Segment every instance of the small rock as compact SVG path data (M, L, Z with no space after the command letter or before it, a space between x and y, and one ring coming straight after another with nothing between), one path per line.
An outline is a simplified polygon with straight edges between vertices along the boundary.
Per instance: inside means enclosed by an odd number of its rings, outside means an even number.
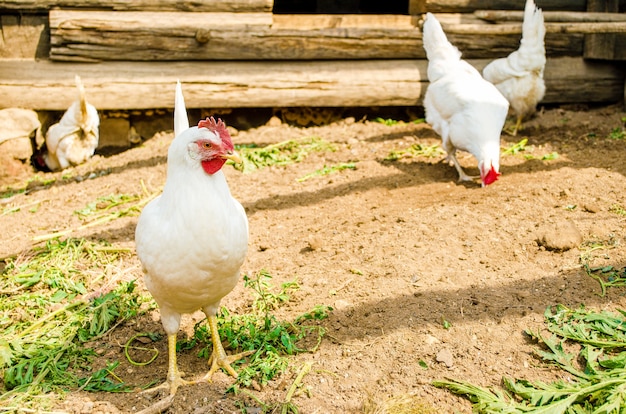
M440 340L437 338L429 334L425 336L426 337L424 341L427 345L431 345L440 343Z
M591 213L597 213L597 212L601 211L601 207L597 204L593 202L589 202L587 203L586 203L582 206L584 211Z
M574 223L568 220L564 220L556 223L540 225L537 234L537 241L539 245L545 247L545 249L553 251L566 251L575 248L581 244L583 240L582 234L581 233Z
M436 361L439 362L444 363L448 368L452 368L454 365L454 359L452 353L447 349L442 349L437 353L436 357Z
M319 250L324 246L324 240L320 237L316 235L313 235L309 237L308 242L309 248L314 251Z
M266 125L269 126L279 126L283 123L282 122L280 118L276 116L272 116L267 122Z
M351 307L352 305L351 303L345 300L340 299L334 302L334 309L340 312L347 309Z

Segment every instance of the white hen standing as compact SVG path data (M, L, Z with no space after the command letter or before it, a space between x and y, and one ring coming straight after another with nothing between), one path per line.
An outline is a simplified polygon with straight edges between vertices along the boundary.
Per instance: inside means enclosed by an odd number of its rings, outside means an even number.
M46 165L51 171L62 170L74 165L83 163L93 156L99 141L99 116L95 107L87 102L83 85L79 76L76 74L75 81L79 93L78 100L73 103L64 114L59 123L53 125L48 129L45 139L47 151L42 157Z
M135 237L137 254L144 268L146 286L159 306L163 325L168 337L169 361L167 379L160 387L170 385L170 395L174 395L180 385L195 383L181 379L176 360L176 338L182 314L191 313L200 309L206 314L212 338L213 351L209 361L210 371L202 380L208 380L220 366L236 378L237 374L230 365L250 352L227 357L219 338L216 315L221 299L235 287L247 252L248 238L248 221L243 207L232 196L221 168L228 158L240 162L224 123L210 118L200 121L198 126L189 127L182 91L179 82L176 89L175 114L175 137L168 150L167 177L163 193L144 208L137 224Z
M461 53L448 40L439 22L433 14L427 12L423 28L423 44L427 54L429 83L424 100L426 120L442 138L443 146L448 155L448 160L453 163L459 174L459 181L470 181L474 178L465 174L455 155L457 149L470 152L477 160L483 187L492 183L499 177L500 134L505 121L509 105L507 101L494 85L484 80L478 71L468 63L461 59Z
M544 68L546 63L545 48L544 44L545 30L543 15L541 9L537 8L533 0L526 0L522 29L522 36L519 49L513 52L507 57L494 60L483 69L484 78L494 84L507 99L517 119L511 134L516 135L521 128L523 118L533 114L536 109L537 103L543 99L546 89L544 79Z

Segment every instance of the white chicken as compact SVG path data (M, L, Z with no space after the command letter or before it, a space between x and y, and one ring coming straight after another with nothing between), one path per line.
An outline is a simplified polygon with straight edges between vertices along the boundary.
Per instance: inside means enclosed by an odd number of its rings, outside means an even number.
M75 75L75 80L79 95L78 100L73 103L64 114L59 123L53 125L48 129L45 139L47 151L43 156L44 164L52 171L57 171L65 169L71 166L80 164L92 157L99 143L99 116L96 108L87 102L83 85L79 76Z
M483 187L496 181L499 175L500 145L500 134L505 121L509 105L507 101L494 85L484 80L478 71L468 63L461 59L461 53L448 40L439 22L433 14L427 12L423 28L423 44L428 60L428 75L429 83L424 100L426 120L441 137L444 148L448 155L447 160L453 163L458 173L460 181L470 181L475 178L465 174L455 155L457 149L469 152L477 159Z
M507 99L517 119L511 134L516 135L521 128L523 118L533 114L536 109L537 103L543 99L546 89L544 79L544 70L546 61L544 41L545 33L544 19L541 9L537 8L533 0L527 0L525 6L520 47L505 58L496 59L487 65L483 70L484 78L494 84Z
M135 236L137 254L143 266L146 286L158 304L164 329L168 337L169 362L166 382L157 388L169 386L170 395L174 395L180 385L210 380L213 373L220 367L233 376L238 377L231 363L251 353L247 352L227 357L219 337L216 315L220 302L237 284L241 267L246 256L248 243L248 221L244 210L240 203L232 197L222 169L227 158L241 163L223 121L212 118L201 120L197 126L189 128L188 120L180 83L177 83L174 118L175 136L168 150L167 177L163 192L143 209L137 224ZM199 308L206 314L212 338L213 351L209 361L210 369L207 375L198 381L184 381L178 369L176 359L176 338L182 314L195 312Z

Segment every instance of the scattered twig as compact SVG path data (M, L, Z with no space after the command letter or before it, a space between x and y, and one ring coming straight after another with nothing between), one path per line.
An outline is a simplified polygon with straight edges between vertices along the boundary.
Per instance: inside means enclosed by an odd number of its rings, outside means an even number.
M172 404L174 399L174 395L169 395L169 396L136 413L137 414L158 414L164 411L169 408Z

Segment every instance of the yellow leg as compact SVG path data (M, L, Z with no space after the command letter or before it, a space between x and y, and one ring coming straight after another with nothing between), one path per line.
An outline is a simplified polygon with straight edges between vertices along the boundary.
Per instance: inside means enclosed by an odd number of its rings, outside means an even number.
M516 124L512 133L513 136L516 136L518 131L522 129L522 116L519 116L518 115Z
M202 380L210 381L213 374L218 368L222 368L229 374L235 378L239 377L237 373L232 367L231 364L236 361L254 353L254 351L247 351L235 355L227 356L221 343L217 325L217 319L215 315L209 316L207 315L208 322L212 338L213 350L209 360L210 370Z
M162 384L144 391L147 393L155 391L164 388L169 388L171 397L175 395L179 386L193 384L196 382L183 380L177 366L176 349L176 334L173 335L168 335L168 372L166 381Z

